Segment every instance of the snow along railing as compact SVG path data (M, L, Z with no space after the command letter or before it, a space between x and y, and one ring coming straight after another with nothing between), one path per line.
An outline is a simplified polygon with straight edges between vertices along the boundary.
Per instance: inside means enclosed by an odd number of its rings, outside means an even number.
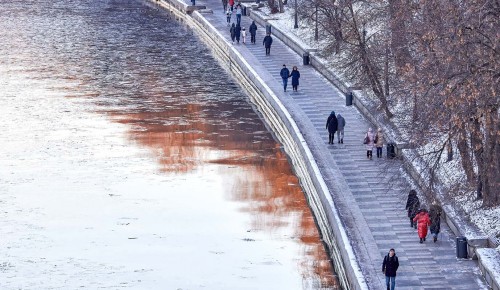
M379 121L380 115L378 117L372 113L364 102L364 91L351 88L332 71L327 66L314 52L315 51L291 37L281 30L279 26L273 24L275 19L258 10L251 10L249 5L246 13L258 24L264 26L270 25L273 36L277 37L294 51L301 56L305 53L309 53L310 64L344 94L351 92L353 93L353 103L358 109L370 122L383 129L386 133L387 139L395 144L397 156L403 159L406 171L419 186L421 188L426 188L426 182L415 166L415 162L422 162L416 156L406 143L401 141L395 129L387 127L383 122ZM453 232L457 236L466 236L468 243L468 255L474 259L478 259L477 251L482 248L494 247L496 243L471 225L456 213L455 208L446 202L443 194L439 190L435 194L438 201L442 206L443 210L443 218ZM486 259L479 260L479 264L484 276L492 286L500 284L500 267L494 268L490 268L493 263L485 263Z
M186 14L189 8L183 8L184 4L177 0L161 0L156 2L184 20L186 24L193 28L212 51L224 67L230 70L232 74L249 94L251 102L257 106L264 119L280 141L291 160L294 170L300 181L310 205L317 220L323 240L327 246L340 282L344 289L368 289L368 287L352 248L344 227L329 191L312 154L305 140L293 118L285 107L266 83L274 83L271 75L261 77L232 45L199 13L195 10L190 16Z

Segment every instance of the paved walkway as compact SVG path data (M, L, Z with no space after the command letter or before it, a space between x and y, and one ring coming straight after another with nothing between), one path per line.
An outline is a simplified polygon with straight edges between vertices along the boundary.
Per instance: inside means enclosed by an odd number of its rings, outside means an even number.
M247 44L234 44L241 54L259 62L254 65L271 73L275 78L277 84L281 84L279 71L285 63L291 72L292 65L297 65L301 74L299 92L292 92L291 83L285 96L292 98L309 118L316 130L307 134L318 134L324 141L324 150L330 153L343 174L363 217L355 227L366 236L363 242L375 258L369 260L373 269L377 269L379 282L385 284L385 279L381 271L381 263L390 248L395 248L401 265L398 272L397 281L397 289L486 289L476 261L457 260L455 256L455 237L446 224L442 223L442 232L437 243L430 241L420 244L415 230L411 228L404 209L406 200L408 184L401 176L400 169L402 165L398 160L385 159L386 151L384 147L384 158L377 159L374 151L374 160L367 160L365 148L362 142L364 134L368 127L375 128L353 107L346 107L344 98L337 89L311 67L302 65L302 58L295 53L275 37L270 56L266 56L262 41L266 29L259 26L257 33L257 45L250 44L250 37L247 33ZM344 144L328 145L328 138L325 128L325 122L331 110L343 115L347 123ZM220 0L197 0L197 4L213 10L214 14L203 14L230 42L229 31ZM242 24L247 30L251 22L251 18L243 16ZM368 230L359 230L367 226ZM271 86L277 88L281 86Z

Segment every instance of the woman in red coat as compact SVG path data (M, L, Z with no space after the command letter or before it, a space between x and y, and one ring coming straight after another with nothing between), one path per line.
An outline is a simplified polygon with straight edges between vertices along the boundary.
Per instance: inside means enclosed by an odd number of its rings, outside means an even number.
M425 241L426 235L427 237L428 228L431 224L431 221L428 213L426 209L422 209L415 217L412 221L417 222L418 234L420 239L420 243L424 243L422 242Z

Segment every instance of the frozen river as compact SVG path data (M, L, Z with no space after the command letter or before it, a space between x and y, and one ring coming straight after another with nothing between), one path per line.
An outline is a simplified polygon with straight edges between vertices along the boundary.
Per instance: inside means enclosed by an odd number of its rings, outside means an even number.
M338 289L338 284L303 193L283 151L248 102L245 94L192 32L167 14L139 0L105 1L93 0L0 1L0 289L233 289Z

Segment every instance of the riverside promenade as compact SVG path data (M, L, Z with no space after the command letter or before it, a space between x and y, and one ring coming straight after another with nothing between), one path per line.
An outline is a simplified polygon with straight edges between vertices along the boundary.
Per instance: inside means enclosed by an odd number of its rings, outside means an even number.
M457 259L455 255L455 236L445 223L441 222L441 231L438 243L433 243L430 237L425 243L420 244L415 228L411 228L404 208L410 182L403 177L401 161L386 159L386 149L384 145L383 158L367 159L365 147L362 143L364 134L369 127L376 129L374 125L369 123L353 106L345 107L345 97L329 82L311 67L302 65L302 58L275 37L272 46L270 56L266 56L262 41L265 34L265 27L259 26L255 45L250 43L248 28L251 22L250 17L242 16L242 25L247 31L247 44L232 44L238 52L267 83L266 84L291 112L295 122L300 124L301 132L316 161L338 211L358 264L365 280L361 288L378 289L385 289L385 278L381 271L381 263L390 248L395 248L400 264L396 280L396 289L488 289L481 275L477 261ZM205 6L214 13L205 12L201 14L231 45L230 34L220 0L197 0L195 4ZM328 145L328 134L325 128L326 119L332 110L342 115L346 120L344 143L338 145L336 136L334 145ZM291 91L291 80L287 92L283 92L279 73L284 63L290 70L296 64L301 74L298 92ZM234 14L231 21L237 21ZM185 0L186 4L190 5L191 1Z

